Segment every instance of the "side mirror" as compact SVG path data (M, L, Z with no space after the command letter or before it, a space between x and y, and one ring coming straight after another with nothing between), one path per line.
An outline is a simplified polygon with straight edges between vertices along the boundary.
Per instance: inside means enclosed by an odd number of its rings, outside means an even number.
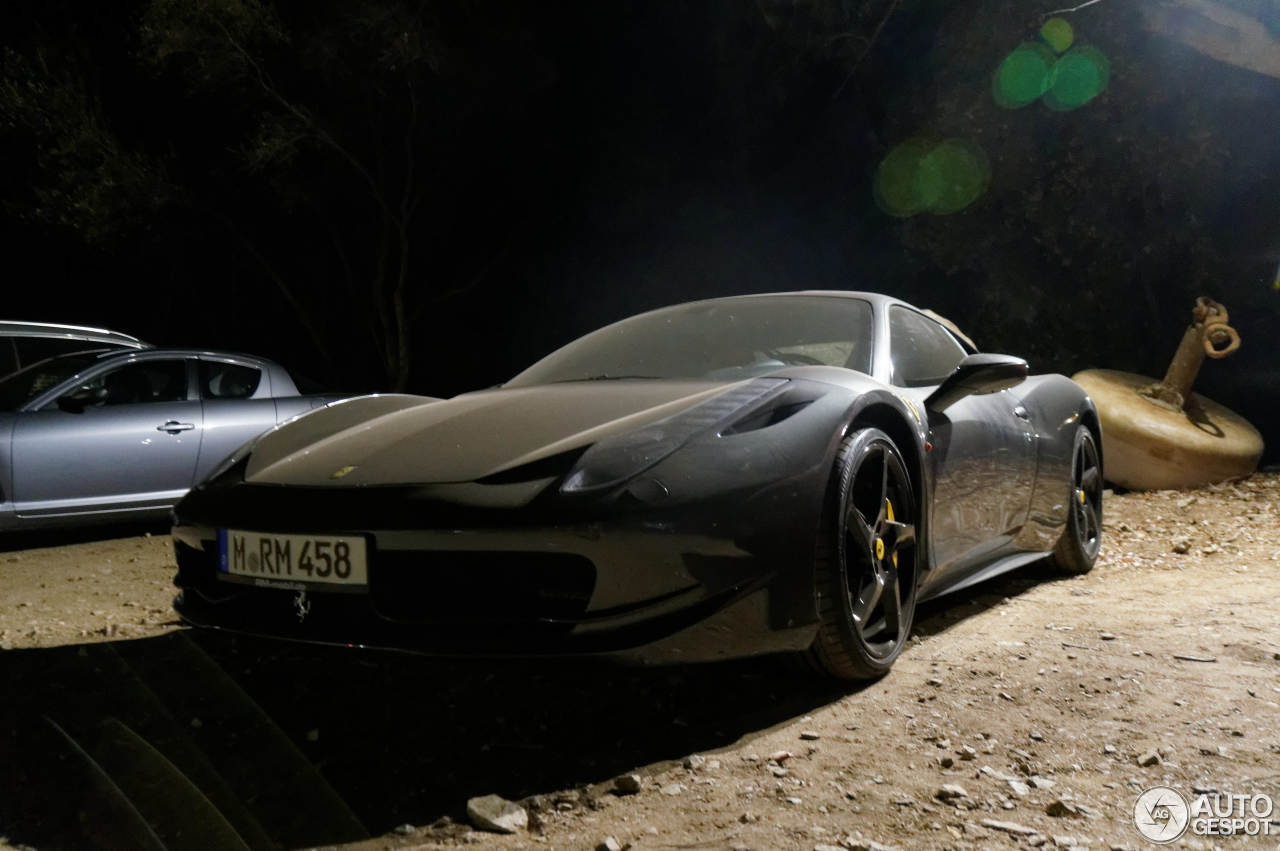
M81 387L58 398L57 405L61 410L71 413L81 413L88 407L106 402L108 393L105 387Z
M979 353L966 356L951 375L925 401L926 408L933 411L940 411L969 395L1000 391L1016 385L1025 379L1028 374L1028 365L1025 360L1007 355Z

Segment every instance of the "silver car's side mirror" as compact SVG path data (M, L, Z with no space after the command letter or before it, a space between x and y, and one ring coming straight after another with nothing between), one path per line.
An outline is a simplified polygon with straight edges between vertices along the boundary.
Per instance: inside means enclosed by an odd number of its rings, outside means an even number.
M81 413L88 407L106 402L108 393L105 387L81 387L57 399L57 405L61 410L71 413Z

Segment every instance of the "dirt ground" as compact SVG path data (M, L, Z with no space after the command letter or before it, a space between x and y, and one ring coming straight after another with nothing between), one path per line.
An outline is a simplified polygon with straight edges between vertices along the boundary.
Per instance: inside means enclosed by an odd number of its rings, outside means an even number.
M283 847L342 844L371 849L466 844L496 848L854 848L1147 847L1133 823L1134 800L1147 787L1280 796L1280 478L1273 474L1197 491L1109 495L1102 557L1090 575L1065 580L1036 565L921 608L914 638L886 679L858 689L813 682L770 660L684 669L500 667L338 651L301 651L271 643L194 634L176 624L170 611L172 556L164 534L0 551L0 674L17 686L4 701L11 730L65 705L65 696L112 689L76 664L108 652L125 660L196 741L226 699L192 691L194 678L155 676L173 663L176 642L200 646L272 718L287 751L301 753L322 784L345 802L359 828L305 826L274 834ZM14 801L0 829L10 846L75 847L66 812L38 813L16 787L38 785L52 761L0 782ZM466 823L465 798L490 792L521 801L530 825L510 835L476 832ZM1178 847L1280 847L1280 803L1268 838L1184 836ZM152 723L113 695L110 712L139 730ZM88 731L106 711L93 704L78 728L71 712L59 729ZM204 744L210 763L235 767L219 740ZM0 760L24 753L22 736L15 732ZM268 828L272 815L260 807L256 822ZM262 756L252 771L270 769Z

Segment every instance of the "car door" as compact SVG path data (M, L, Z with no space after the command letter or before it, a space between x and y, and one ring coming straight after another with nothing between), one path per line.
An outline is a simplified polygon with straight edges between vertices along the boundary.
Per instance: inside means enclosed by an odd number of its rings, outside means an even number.
M99 389L105 398L74 413L59 406L56 400L17 415L12 444L13 494L16 513L25 516L161 507L174 503L190 488L198 454L202 424L200 402L194 396L188 358L133 360L92 373L66 390Z
M1011 391L966 396L941 411L928 411L931 449L926 459L932 468L934 485L930 531L934 564L938 574L982 565L1008 551L1014 537L1025 522L1034 479L1036 459L1035 435L1027 411ZM930 318L896 304L889 309L890 358L892 363L892 383L898 386L925 412L924 401L952 371L967 353L945 328Z
M276 402L272 397L269 374L261 365L250 361L202 357L198 362L198 384L203 412L204 427L195 477L198 483L225 458L246 442L275 425L277 420Z

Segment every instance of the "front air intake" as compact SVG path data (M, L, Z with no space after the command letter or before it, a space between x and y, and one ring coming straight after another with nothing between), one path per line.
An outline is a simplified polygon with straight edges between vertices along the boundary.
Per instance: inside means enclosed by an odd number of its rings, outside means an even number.
M596 569L587 557L567 553L484 551L381 551L375 555L371 570L370 591L374 608L381 617L401 623L434 624L524 624L578 620L585 612L596 582Z

